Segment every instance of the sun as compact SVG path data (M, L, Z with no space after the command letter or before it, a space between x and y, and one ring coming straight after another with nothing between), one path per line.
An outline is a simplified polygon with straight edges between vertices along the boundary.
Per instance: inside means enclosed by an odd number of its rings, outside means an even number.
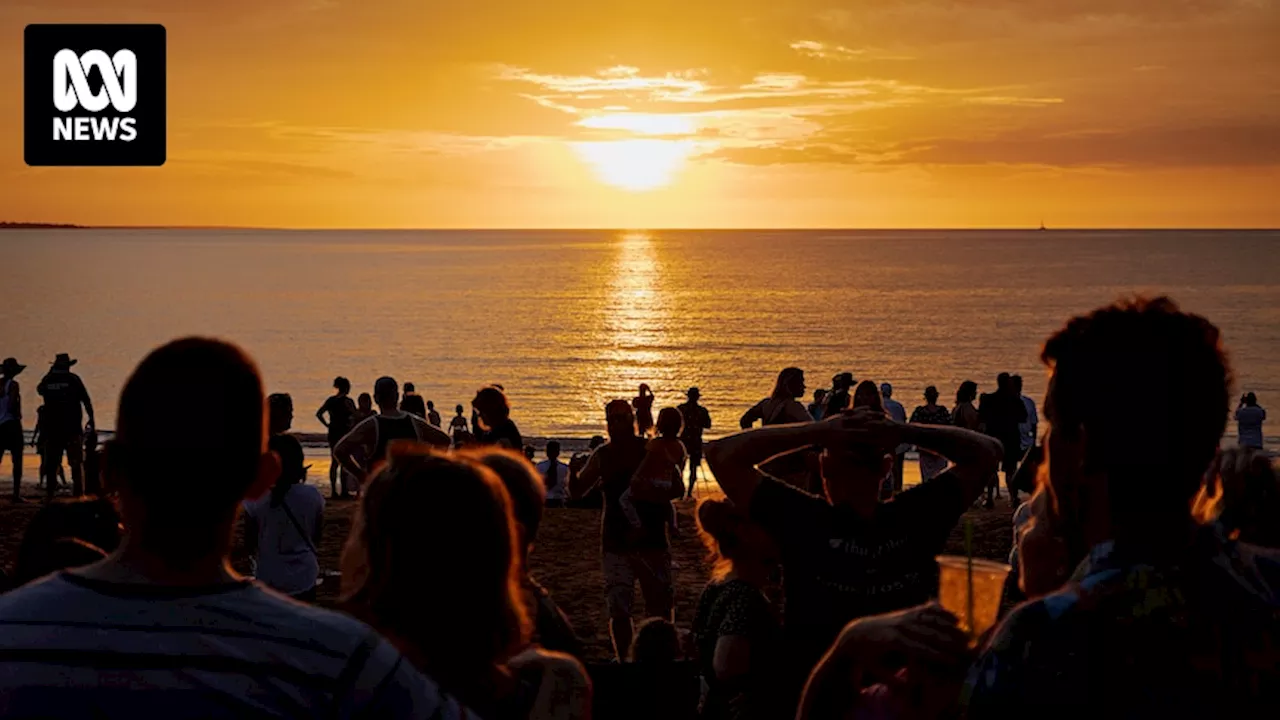
M633 192L649 191L668 185L674 176L682 167L694 148L694 142L683 140L633 139L627 140L584 142L572 143L573 148L577 155L592 168L600 180L609 185Z

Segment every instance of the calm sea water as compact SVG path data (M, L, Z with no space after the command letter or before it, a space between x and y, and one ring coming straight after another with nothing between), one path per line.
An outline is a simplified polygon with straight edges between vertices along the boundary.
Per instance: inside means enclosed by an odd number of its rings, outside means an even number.
M960 381L971 378L990 390L999 371L1021 372L1029 395L1040 399L1045 383L1037 352L1043 339L1070 316L1135 291L1167 293L1223 328L1238 378L1238 392L1257 391L1264 406L1280 406L1280 232L707 231L655 232L587 231L464 232L452 231L81 230L0 232L7 273L0 289L0 353L27 363L28 409L35 408L34 384L56 352L70 352L99 409L100 427L113 427L117 395L129 371L150 348L177 336L194 333L227 337L245 346L260 364L270 391L292 393L297 409L296 430L321 430L312 414L330 392L332 377L345 374L363 392L383 373L413 382L447 416L485 382L505 385L525 435L588 436L602 431L602 407L609 398L632 397L641 381L652 385L660 406L678 404L688 386L699 385L718 432L735 428L742 410L768 393L778 369L792 364L806 369L811 391L842 370L895 385L897 399L912 408L928 383L938 385L948 406ZM1118 398L1115 410L1140 412L1140 398Z

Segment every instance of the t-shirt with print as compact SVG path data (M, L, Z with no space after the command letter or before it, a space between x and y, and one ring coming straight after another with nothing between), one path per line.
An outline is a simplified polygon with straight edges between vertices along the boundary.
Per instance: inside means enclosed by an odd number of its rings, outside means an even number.
M629 437L619 440L613 440L598 448L594 453L600 458L601 486L604 502L601 530L602 550L607 553L625 553L633 550L650 549L664 550L669 547L666 533L670 504L639 501L632 501L641 520L640 530L634 530L619 502L621 495L629 489L631 479L646 455L646 439L639 437Z
M82 405L88 398L87 391L80 377L73 373L65 371L50 371L40 382L37 387L37 392L43 398L44 406L41 429L48 436L79 435L84 427Z
M259 531L257 578L269 586L285 594L297 594L308 590L315 586L319 571L318 560L308 540L314 537L317 525L321 520L325 503L321 492L314 486L299 483L291 486L282 499L280 505L272 507L272 493L244 504L245 514L256 521ZM285 511L286 504L289 512L307 535L305 539Z
M295 602L248 580L210 587L180 588L103 582L62 571L0 596L0 716L15 718L266 718L270 717L455 718L473 717L412 667L393 646L367 626L346 615Z
M959 479L950 471L925 484L915 486L878 505L872 518L862 518L847 507L834 506L825 500L770 477L763 478L750 505L750 517L766 529L779 547L783 567L785 599L784 614L788 646L795 655L790 662L810 668L846 623L859 617L894 611L925 602L936 594L937 574L936 555L941 552L951 531L966 508Z

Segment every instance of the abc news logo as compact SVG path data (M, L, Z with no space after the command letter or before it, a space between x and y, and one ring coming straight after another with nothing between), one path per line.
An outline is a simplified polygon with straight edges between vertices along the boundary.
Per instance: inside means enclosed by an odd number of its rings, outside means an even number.
M166 160L165 29L160 25L30 25L26 27L24 48L25 114L25 159L29 166L162 166Z

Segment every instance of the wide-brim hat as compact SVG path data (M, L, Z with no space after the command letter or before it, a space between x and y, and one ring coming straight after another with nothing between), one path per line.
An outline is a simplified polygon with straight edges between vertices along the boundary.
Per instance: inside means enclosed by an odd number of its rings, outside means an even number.
M56 356L52 364L55 366L62 366L69 367L75 365L78 361L78 359L72 359L68 353L58 353Z
M4 375L12 377L22 372L27 367L19 363L12 357L4 359L0 366L0 370Z
M691 398L700 397L700 391L698 387L690 387L687 391L687 396Z

